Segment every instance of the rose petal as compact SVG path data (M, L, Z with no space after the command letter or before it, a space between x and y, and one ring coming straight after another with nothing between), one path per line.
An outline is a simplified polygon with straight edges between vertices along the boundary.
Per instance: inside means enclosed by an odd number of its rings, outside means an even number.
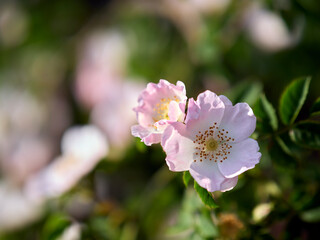
M227 159L222 162L223 163L219 162L218 164L220 171L224 176L228 178L232 178L248 170L253 168L259 161L261 157L261 153L257 151L259 151L259 147L257 141L250 139L245 140L238 143L230 144L233 147L229 151L231 153L227 155Z
M142 139L147 136L149 135L149 131L148 129L143 127L139 125L135 125L131 127L131 134L136 137L138 137Z
M187 98L185 94L186 91L183 83L178 81L176 86L165 80L161 79L158 84L153 83L149 83L144 91L143 90L138 99L138 107L134 108L135 113L136 112L139 125L143 126L143 127L147 128L152 125L157 121L162 119L158 119L163 115L156 112L158 108L159 104L164 108L167 106L162 106L164 99L165 101L164 105L168 103L166 101L174 100L172 101L180 101L177 103L181 103L185 104ZM171 109L171 114L175 119L183 118L184 108L182 113L180 108L175 107ZM166 108L162 114L166 115ZM179 112L175 113L172 111L176 110Z
M238 181L238 176L237 176L233 178L226 178L224 182L221 185L221 192L223 192L231 190L235 187Z
M219 126L220 129L224 129L228 131L228 137L234 138L236 143L237 142L238 142L248 138L254 132L256 125L256 118L253 113L252 109L250 107L247 103L239 103L234 106L227 105L224 112L224 115Z
M162 133L152 133L143 139L142 140L147 146L151 146L153 144L160 143L161 141Z
M184 112L180 111L182 110L180 109L184 107L180 105L186 105L184 104L179 104L179 103L175 101L171 101L168 107L168 112L169 120L172 121L177 121L182 118L182 120L184 116Z
M193 132L193 135L197 134L199 130L200 131L206 130L210 127L215 123L219 124L224 114L225 105L215 93L209 91L205 91L199 95L196 102L192 99L189 101L188 112L186 123L189 131Z
M161 137L162 133L152 132L147 128L145 128L139 125L135 125L131 127L131 133L133 136L141 138L141 141L145 143L145 144L149 146L155 143L160 143L161 141Z
M230 187L228 186L223 186L223 183L227 180L221 173L218 168L217 164L211 161L205 161L201 162L197 161L198 162L192 162L191 166L190 167L190 173L196 181L201 187L205 188L210 192L225 190Z
M180 122L176 122L171 124L166 129L163 134L161 145L166 153L167 154L166 161L171 171L184 171L189 170L190 164L193 160L193 156L194 146L193 141L189 137L186 131L186 126Z
M232 103L226 96L222 95L219 95L220 100L224 102L223 103L226 105L224 106L230 106L231 105L232 107Z
M188 106L186 119L186 123L187 125L189 121L196 119L198 119L200 110L199 106L197 104L193 98L190 98L188 102Z

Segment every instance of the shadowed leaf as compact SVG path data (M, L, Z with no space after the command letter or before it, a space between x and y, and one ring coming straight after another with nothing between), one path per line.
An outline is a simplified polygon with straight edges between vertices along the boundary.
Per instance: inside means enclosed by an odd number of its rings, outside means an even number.
M284 91L280 99L279 109L280 117L282 121L285 125L288 125L293 123L297 117L305 101L308 92L311 79L310 77L305 77L293 81Z

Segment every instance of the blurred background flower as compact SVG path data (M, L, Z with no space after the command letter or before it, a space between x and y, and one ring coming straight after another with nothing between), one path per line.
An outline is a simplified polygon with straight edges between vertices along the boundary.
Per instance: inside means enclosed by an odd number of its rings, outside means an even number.
M137 105L137 98L148 82L157 82L163 78L174 84L179 80L185 83L188 97L195 97L206 89L228 96L234 102L248 102L255 112L264 93L273 106L277 106L281 92L292 79L307 75L312 76L310 91L298 120L307 119L313 103L319 95L320 83L319 59L320 55L320 5L317 1L289 0L238 1L234 0L141 0L137 1L93 0L30 0L20 1L2 0L0 4L0 239L123 239L222 239L228 234L229 224L234 230L230 239L316 239L320 220L319 151L307 150L290 142L290 134L282 133L276 141L269 139L260 124L254 138L258 137L262 155L261 162L256 168L240 177L237 186L230 192L214 195L220 207L212 212L203 206L192 189L185 190L180 175L168 171L165 165L165 153L156 145L148 148L130 135L130 127L136 123L136 116L132 108Z

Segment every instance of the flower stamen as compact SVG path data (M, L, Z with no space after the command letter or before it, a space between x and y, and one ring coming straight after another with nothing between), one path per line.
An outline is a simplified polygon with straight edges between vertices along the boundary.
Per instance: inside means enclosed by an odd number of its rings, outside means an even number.
M194 156L195 156L194 163L198 158L200 162L208 159L215 162L219 161L222 162L227 159L231 151L227 151L233 147L228 143L230 140L234 141L234 139L228 136L228 131L225 131L225 129L219 130L216 122L207 130L203 131L199 131L195 138L196 139L192 142L196 144Z
M169 105L171 101L175 101L178 102L180 101L178 97L176 96L172 97L174 98L161 98L159 103L156 104L153 108L153 110L155 114L153 118L152 118L154 122L156 122L163 119L165 120L169 120L168 111Z

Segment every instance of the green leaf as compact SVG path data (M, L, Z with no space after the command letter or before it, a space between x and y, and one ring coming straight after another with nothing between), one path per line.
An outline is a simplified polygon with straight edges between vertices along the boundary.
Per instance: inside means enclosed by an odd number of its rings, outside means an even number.
M282 166L288 169L292 169L296 165L296 161L293 157L292 154L285 141L279 137L276 137L271 143L270 150L269 152L273 163L278 164L276 165Z
M285 125L288 125L293 123L297 117L305 101L308 92L311 79L310 77L305 77L293 81L284 91L280 99L279 109L280 117L282 121Z
M259 99L257 103L254 108L254 112L256 116L258 119L257 123L257 127L263 131L269 132L273 130L274 131L278 129L278 120L276 114L276 112L272 105L267 99L264 94L259 98Z
M139 140L141 139L136 138L136 147L139 152L144 153L147 151L147 147L144 143Z
M204 204L208 207L213 209L218 207L218 206L215 202L212 196L207 190L203 188L195 181L194 182L194 187L200 198Z
M317 208L316 208L306 211L301 214L301 218L306 222L319 222L320 220L320 207L319 207Z
M308 120L320 123L320 111L316 111L318 112L313 112L311 115Z
M198 214L196 217L196 227L197 231L202 237L206 238L210 238L217 237L218 233L218 231L215 225L213 225L213 223L211 219L207 216L203 214Z
M301 146L308 148L316 149L320 150L320 124L315 122L305 122L307 123L302 123L300 124L289 132L290 137L292 141Z
M320 112L320 97L318 98L317 98L313 105L311 109L311 113L318 112Z
M189 171L185 171L183 174L183 181L186 187L188 187L188 185L190 181L192 178L191 173L190 175Z
M54 240L55 239L62 234L65 229L71 224L71 220L65 215L60 213L56 213L52 215L46 220L46 221L42 230L42 239Z

